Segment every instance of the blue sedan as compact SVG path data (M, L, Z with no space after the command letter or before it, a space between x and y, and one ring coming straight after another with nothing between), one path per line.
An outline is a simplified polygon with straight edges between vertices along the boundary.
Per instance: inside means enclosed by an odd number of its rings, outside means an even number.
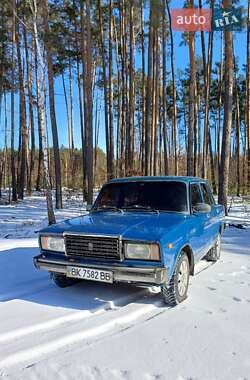
M216 204L209 184L206 180L194 177L131 177L112 180L104 185L88 214L50 226L40 231L39 240L41 253L33 259L37 269L44 269L50 272L54 281L58 286L63 287L70 285L79 280L88 280L112 283L129 283L146 286L156 285L161 286L163 299L169 305L173 306L185 300L187 296L190 275L194 274L194 265L203 258L212 261L217 261L220 256L221 237L224 227L224 207Z

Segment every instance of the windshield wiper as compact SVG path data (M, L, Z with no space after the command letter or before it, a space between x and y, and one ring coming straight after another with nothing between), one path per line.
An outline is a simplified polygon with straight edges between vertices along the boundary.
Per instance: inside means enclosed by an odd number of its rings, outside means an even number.
M159 210L151 208L150 206L145 206L137 204L133 204L135 205L131 205L124 207L123 208L123 209L134 210L145 210L151 212L156 212L158 214L160 213Z
M92 210L93 211L101 211L105 210L110 211L117 211L123 213L125 212L121 209L115 206L103 205L101 206L99 206Z

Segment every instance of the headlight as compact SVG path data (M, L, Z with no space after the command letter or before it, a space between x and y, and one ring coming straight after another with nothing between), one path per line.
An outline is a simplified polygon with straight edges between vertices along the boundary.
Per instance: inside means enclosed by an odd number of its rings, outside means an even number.
M159 247L157 244L143 244L129 243L125 243L125 257L129 259L138 259L149 260L158 261L160 260L160 256Z
M43 250L46 250L60 252L65 252L64 238L63 237L47 236L41 236L41 246Z

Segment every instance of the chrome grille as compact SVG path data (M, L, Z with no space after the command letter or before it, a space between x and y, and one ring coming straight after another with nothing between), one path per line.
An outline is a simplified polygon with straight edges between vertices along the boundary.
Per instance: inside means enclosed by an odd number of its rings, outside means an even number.
M76 235L74 234L70 235L66 234L65 237L65 242L66 254L70 256L90 257L95 258L116 259L120 259L119 242L119 238L107 237L100 237L92 236Z

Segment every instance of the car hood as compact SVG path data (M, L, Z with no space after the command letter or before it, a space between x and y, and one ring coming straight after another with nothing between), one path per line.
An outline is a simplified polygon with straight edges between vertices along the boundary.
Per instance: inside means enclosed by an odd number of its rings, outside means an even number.
M41 230L40 233L58 233L69 232L98 235L116 236L120 236L123 238L152 241L158 241L168 232L175 228L179 225L185 223L187 216L183 214L171 213L162 212L158 214L149 212L127 212L121 213L104 211L106 212L95 212L75 218L64 221Z

